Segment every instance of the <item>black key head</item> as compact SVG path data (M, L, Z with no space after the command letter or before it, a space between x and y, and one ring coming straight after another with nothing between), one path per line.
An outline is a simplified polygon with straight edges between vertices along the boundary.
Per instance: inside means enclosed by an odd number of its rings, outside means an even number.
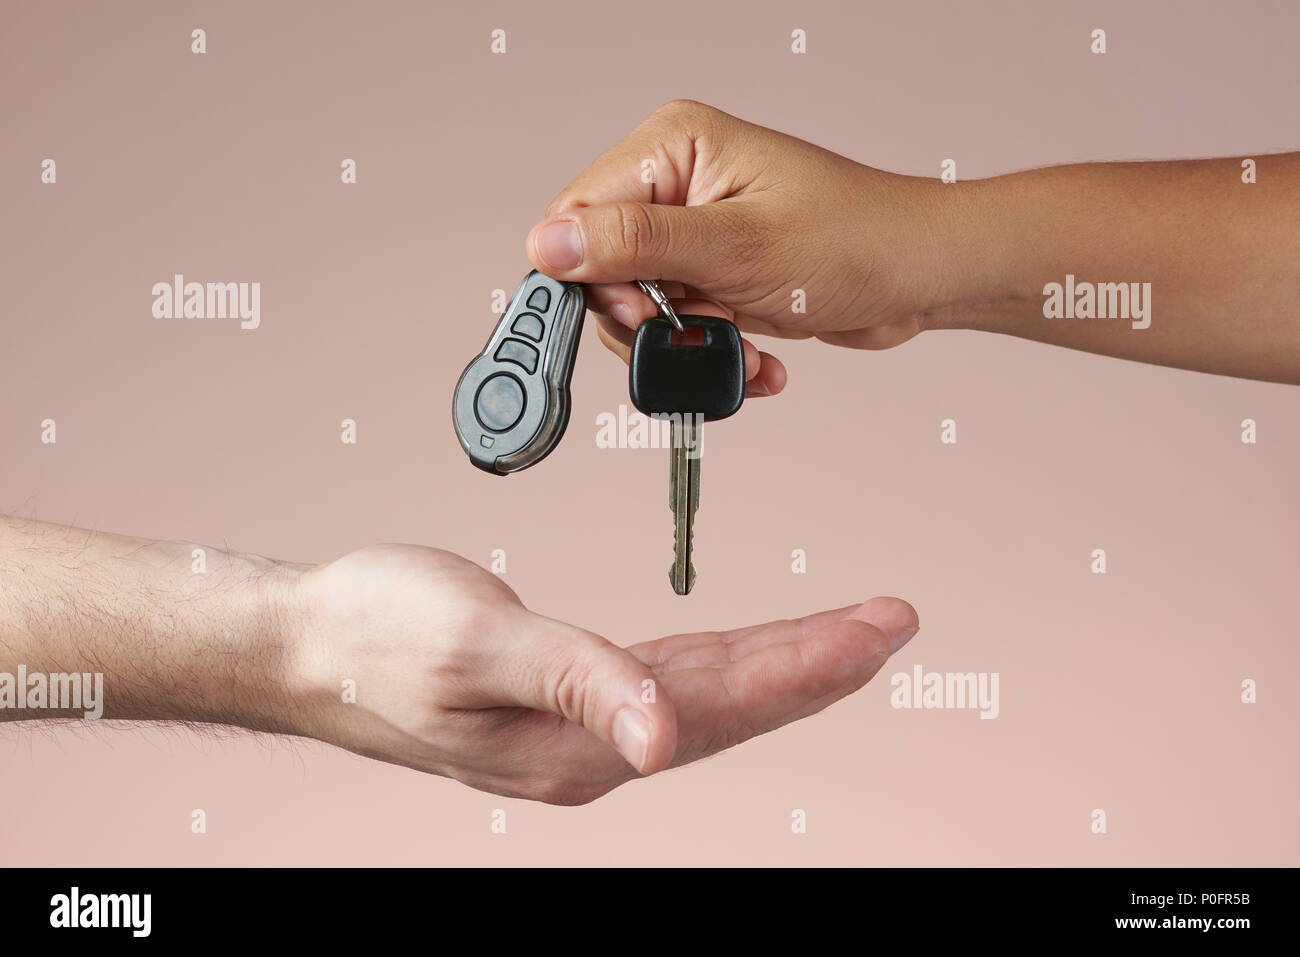
M629 369L629 393L635 408L646 414L700 414L705 421L728 418L742 406L745 389L744 353L740 335L734 324L718 317L680 315L686 334L678 334L667 321L658 317L647 320L639 326L634 340Z

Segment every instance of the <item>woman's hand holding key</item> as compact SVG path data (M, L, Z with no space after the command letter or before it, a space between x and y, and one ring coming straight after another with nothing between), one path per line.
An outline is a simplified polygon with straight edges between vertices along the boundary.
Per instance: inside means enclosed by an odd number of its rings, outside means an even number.
M656 312L633 280L662 279L679 312L725 316L746 333L792 338L816 337L831 344L872 349L892 347L927 329L967 328L993 331L1147 362L1248 377L1300 383L1300 325L1295 314L1300 233L1300 153L1259 157L1259 181L1243 185L1239 159L1062 166L954 184L885 172L692 101L674 101L659 109L565 188L527 237L528 258L547 276L586 283L603 342L627 360L635 326ZM1065 284L1067 275L1090 283L1136 284L1153 291L1139 320L1046 317L1047 284ZM786 371L776 358L745 343L749 395L772 395L785 387ZM802 293L807 311L792 309Z
M901 274L882 254L896 255L905 237L895 234L899 219L879 215L882 201L901 208L925 182L878 172L800 140L753 125L692 101L675 101L658 110L624 140L600 158L557 197L527 239L528 254L536 268L554 277L588 284L588 306L598 314L601 340L627 360L635 327L656 310L633 280L662 278L680 313L719 315L734 320L743 332L790 337L813 336L868 348L898 344L917 332L914 314L902 289L885 291L888 273ZM785 369L778 360L746 343L748 395L772 395L785 387ZM792 314L792 291L798 287L831 296L804 315ZM873 262L861 226L874 218L880 225L881 258ZM824 237L859 238L837 252ZM872 303L864 295L869 277L882 292ZM648 159L655 182L642 181Z

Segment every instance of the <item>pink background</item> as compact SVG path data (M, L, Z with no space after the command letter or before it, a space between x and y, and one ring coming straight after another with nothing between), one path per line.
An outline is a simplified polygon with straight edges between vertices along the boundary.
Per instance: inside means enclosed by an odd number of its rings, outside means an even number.
M699 765L626 786L593 805L569 810L507 800L316 745L178 728L7 727L0 734L0 861L10 864L1300 864L1296 606L1300 389L1149 367L978 333L935 333L884 354L761 340L789 365L789 390L709 429L693 596L678 600L665 582L671 544L664 451L597 449L595 417L627 401L625 368L586 331L574 384L575 408L567 439L540 468L499 481L469 466L448 422L453 383L492 327L491 291L519 281L524 234L567 180L664 100L687 95L882 168L933 177L950 156L964 179L1066 161L1258 154L1300 146L1299 8L1289 3L831 3L477 4L471 13L423 4L5 3L0 19L3 320L0 324L0 511L146 536L189 539L312 562L379 540L437 544L484 563L505 548L509 582L531 607L627 643L675 631L737 626L896 593L918 607L923 630L868 688L823 713ZM150 287L177 272L194 279L262 282L262 326L152 318ZM1001 716L890 709L888 676L921 663L926 670L1000 672ZM339 443L342 418L358 420L359 445ZM358 160L359 184L339 184L342 158ZM1107 29L1110 53L1089 54L1092 28ZM957 419L959 444L940 445L939 422ZM1109 834L1090 834L1091 809L1107 810ZM58 445L38 441L44 417L58 420ZM1258 420L1259 444L1241 444L1239 422ZM507 808L509 834L490 834L490 813ZM1107 549L1109 574L1090 574L1090 552ZM1239 703L1245 677L1259 681L1259 704ZM38 181L43 158L57 159L58 185ZM489 54L492 29L507 30L508 54ZM808 31L808 54L789 53L792 29ZM207 29L208 53L190 54L192 28ZM808 812L808 834L790 834L791 809ZM808 550L808 574L790 573L792 549ZM207 811L208 834L190 834L191 809Z

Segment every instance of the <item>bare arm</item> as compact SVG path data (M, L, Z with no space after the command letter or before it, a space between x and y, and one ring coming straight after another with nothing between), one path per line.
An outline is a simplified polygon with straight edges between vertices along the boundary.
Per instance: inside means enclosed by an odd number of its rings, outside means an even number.
M698 103L676 100L656 112L566 186L525 240L533 265L554 277L586 283L604 343L627 359L634 328L655 310L630 280L660 278L683 311L725 315L746 332L795 338L812 336L837 345L876 349L897 345L923 331L964 328L999 332L1088 351L1209 372L1300 384L1300 153L1257 156L1257 182L1244 183L1241 158L1147 163L1106 163L1053 167L974 181L951 182L886 173ZM750 395L772 395L786 384L780 360L746 343ZM1052 283L1063 286L1060 318L1052 318L1048 292ZM642 175L648 162L655 172L651 183Z
M371 757L459 780L482 790L564 804L582 803L642 774L690 762L818 711L862 686L917 630L916 612L901 599L881 598L819 614L740 630L671 636L621 648L590 632L528 611L502 579L451 553L407 544L366 547L320 566L303 566L205 548L203 569L191 543L159 542L0 517L0 720L87 717L88 708L52 710L48 691L34 699L18 677L102 674L102 717L207 722L310 737Z
M0 516L0 671L14 676L21 665L29 675L58 673L104 675L103 717L229 723L267 731L293 731L290 676L295 665L280 615L295 572L291 566L186 543L153 541ZM76 712L23 709L0 707L0 721L79 716Z
M1240 159L1094 164L1048 168L957 185L955 206L961 210L968 266L952 265L959 278L948 301L921 311L923 327L981 329L1124 358L1207 372L1300 384L1300 153L1258 157L1258 182L1243 183ZM1089 291L1100 293L1089 317L1046 318L1047 283L1066 284L1067 274L1076 278L1075 310ZM1102 285L1113 283L1142 284L1144 319L1133 318L1134 301L1123 316L1102 318L1101 311L1113 313L1120 297Z

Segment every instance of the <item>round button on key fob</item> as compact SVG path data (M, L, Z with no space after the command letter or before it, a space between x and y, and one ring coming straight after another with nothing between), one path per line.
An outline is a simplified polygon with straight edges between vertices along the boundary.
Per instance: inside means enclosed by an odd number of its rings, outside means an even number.
M571 404L569 387L585 313L585 296L581 284L556 281L533 270L523 279L481 353L468 365L457 384L453 401L453 418L459 442L475 466L496 474L507 474L536 464L556 446L567 427Z

